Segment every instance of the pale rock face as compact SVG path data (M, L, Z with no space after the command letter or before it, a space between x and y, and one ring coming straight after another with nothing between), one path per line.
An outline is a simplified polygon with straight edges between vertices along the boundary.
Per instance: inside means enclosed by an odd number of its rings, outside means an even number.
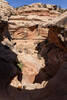
M43 68L43 64L42 66L43 62L42 64L38 59L38 58L31 56L33 55L23 53L21 54L19 54L18 57L19 61L22 62L23 66L22 69L23 77L22 81L28 83L33 83L35 79L35 77L38 73L41 68Z
M42 4L32 4L32 6L31 4L29 8L29 6L25 6L25 8L21 7L19 8L17 8L16 12L17 12L15 16L11 16L9 19L9 23L8 21L9 25L9 30L12 35L13 38L21 38L26 39L28 36L28 39L30 35L31 37L29 38L33 38L35 36L36 37L41 36L42 33L44 37L46 33L47 34L45 27L46 23L50 23L52 20L53 19L57 16L59 16L60 13L56 10L50 10L46 8L44 8ZM41 35L40 33L41 31ZM39 7L40 6L42 7Z
M9 5L7 1L3 0L0 0L0 16L1 18L0 19L3 20L7 21L9 16L10 16L10 15L15 13L14 8Z

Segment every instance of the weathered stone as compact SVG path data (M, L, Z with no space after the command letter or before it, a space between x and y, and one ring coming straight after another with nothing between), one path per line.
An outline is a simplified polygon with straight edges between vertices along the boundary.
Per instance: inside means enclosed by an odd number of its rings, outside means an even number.
M48 23L52 21L53 18L60 15L60 13L56 10L52 10L54 9L50 10L46 7L45 9L42 4L38 3L40 4L36 3L38 4L31 4L33 5L17 8L16 10L18 14L14 15L16 16L11 16L9 19L9 30L13 38L20 39L18 38L25 39L28 37L28 40L30 38L34 38L34 40L36 36L39 37L37 36L41 36L42 33L43 36L42 37L46 36L45 35L44 33L47 33L48 28L47 30L44 28L47 22L48 22Z
M22 81L24 81L28 83L33 83L35 79L35 77L38 73L41 67L42 68L43 67L41 63L40 63L38 59L34 58L33 56L29 54L25 54L25 52L23 55L23 53L19 55L18 54L18 58L21 63L22 61L23 66L22 67L23 78Z
M0 19L3 20L7 21L10 15L11 16L13 14L15 14L15 12L14 8L9 5L7 1L3 0L0 0Z

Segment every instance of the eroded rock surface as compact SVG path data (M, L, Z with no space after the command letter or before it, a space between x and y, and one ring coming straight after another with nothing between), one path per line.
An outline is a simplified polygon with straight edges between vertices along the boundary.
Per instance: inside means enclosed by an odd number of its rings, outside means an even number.
M53 18L54 18L60 15L61 13L59 11L60 8L56 7L58 6L52 5L44 5L39 3L35 3L37 4L34 4L27 6L16 8L16 15L13 16L13 15L10 17L8 22L9 24L9 31L13 40L13 43L17 43L16 44L14 47L14 51L17 53L19 61L22 62L24 67L23 68L23 77L26 78L27 82L33 83L35 79L35 76L39 73L40 69L44 67L45 66L45 62L43 58L44 57L42 57L36 53L38 53L39 52L35 50L35 49L39 42L41 42L45 40L48 36L48 29L47 27L45 28L46 23L51 22Z
M27 39L31 39L31 38L35 39L35 38L40 36L45 37L48 30L45 28L44 28L46 23L49 22L51 22L54 17L55 19L55 17L60 15L61 13L60 14L59 10L55 9L53 9L55 7L50 5L46 5L45 8L43 4L37 4L39 3L35 4L34 4L27 6L17 8L16 11L18 14L14 15L16 16L11 16L9 19L9 28L10 32L13 36L13 38L19 39L17 38ZM51 6L52 9L50 10L49 8L51 8L48 6L50 6Z
M46 27L46 25L49 26L53 19L60 15L61 13L58 11L61 9L54 5L44 5L39 3L14 9L8 5L8 3L2 0L1 1L2 7L1 11L3 11L1 14L2 19L0 22L0 54L1 52L0 57L0 88L2 88L3 90L0 89L0 99L3 100L28 100L59 100L59 99L63 100L67 100L67 87L66 89L67 81L66 77L67 75L66 69L67 65L67 50L65 45L63 45L64 41L64 38L60 41L59 37L61 37L57 34L61 33L61 28L56 26ZM18 61L20 62L18 67L18 65L17 65ZM3 9L4 5L6 9ZM21 79L22 79L21 85L20 83ZM5 19L9 21L4 21ZM21 71L20 69L19 67L21 67ZM23 79L22 77L23 74Z
M15 14L15 12L14 8L9 5L7 1L3 0L0 0L0 19L3 20L8 21L8 18L13 14Z

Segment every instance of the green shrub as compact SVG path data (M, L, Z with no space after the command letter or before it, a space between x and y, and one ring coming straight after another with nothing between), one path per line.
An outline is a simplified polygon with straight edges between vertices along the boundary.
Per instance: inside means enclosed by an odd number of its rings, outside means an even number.
M17 64L20 69L22 70L23 64L20 62Z

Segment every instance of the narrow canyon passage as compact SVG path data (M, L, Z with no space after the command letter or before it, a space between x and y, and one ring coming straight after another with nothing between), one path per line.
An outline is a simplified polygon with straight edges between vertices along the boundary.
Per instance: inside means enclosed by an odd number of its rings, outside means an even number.
M36 3L29 5L27 5L16 8L10 6L9 3L4 0L0 0L0 100L67 100L67 11L55 5Z

